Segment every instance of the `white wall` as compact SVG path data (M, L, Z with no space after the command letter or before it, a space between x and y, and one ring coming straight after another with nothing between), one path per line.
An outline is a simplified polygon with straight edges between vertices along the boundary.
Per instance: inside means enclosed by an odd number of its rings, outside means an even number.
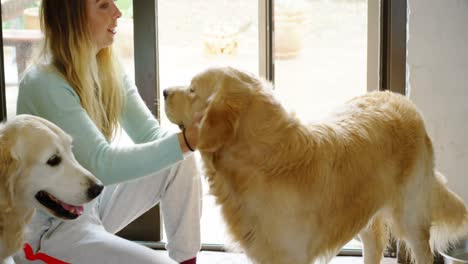
M409 9L407 55L408 78L407 87L410 97L422 111L429 133L433 140L436 153L436 162L438 167L446 176L452 189L468 203L468 0L408 0Z

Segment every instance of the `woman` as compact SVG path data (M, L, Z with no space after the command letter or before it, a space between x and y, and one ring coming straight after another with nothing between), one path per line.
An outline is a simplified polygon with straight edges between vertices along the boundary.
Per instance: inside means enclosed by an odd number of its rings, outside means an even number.
M113 54L111 46L113 42L118 18L122 15L113 0L43 0L40 7L41 24L44 35L44 44L41 54L41 63L36 63L27 72L20 83L16 113L37 115L52 121L73 137L74 153L78 161L105 184L106 188L96 202L86 206L84 214L76 220L63 222L39 212L34 217L28 241L35 252L39 251L61 260L75 264L108 263L173 263L170 259L152 250L113 235L160 201L168 242L167 247L170 258L181 263L196 263L196 255L200 247L200 229L201 197L200 182L193 157L184 154L197 145L198 130L196 125L192 125L181 133L173 134L161 128L146 107L133 84L123 73ZM110 144L119 128L123 128L136 144L123 147ZM16 263L32 263L26 261L20 251L15 257Z

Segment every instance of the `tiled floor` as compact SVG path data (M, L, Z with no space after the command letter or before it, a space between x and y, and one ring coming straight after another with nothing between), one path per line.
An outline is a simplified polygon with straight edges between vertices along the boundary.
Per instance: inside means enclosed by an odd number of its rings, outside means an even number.
M205 251L200 253L198 262L201 264L250 264L250 263L246 256L242 254L234 253L209 252ZM356 263L362 264L363 262L362 257L335 257L329 264L358 264ZM397 263L396 259L385 259L381 264L392 264Z
M199 253L197 263L202 264L252 264L244 254L234 253L217 252L209 251L203 251ZM329 264L362 264L363 262L362 257L345 257L340 256L334 258ZM396 259L389 258L385 258L380 264L395 264L397 263ZM166 251L161 251L161 254L166 254Z

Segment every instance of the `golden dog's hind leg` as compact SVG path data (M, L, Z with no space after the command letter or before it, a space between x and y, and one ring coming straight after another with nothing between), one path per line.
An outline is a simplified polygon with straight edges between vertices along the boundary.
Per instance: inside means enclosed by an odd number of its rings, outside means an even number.
M424 228L416 228L412 230L408 230L406 241L411 251L416 264L429 264L433 263L433 256L430 248L429 239L429 227Z
M382 261L383 253L387 245L388 240L388 236L385 228L385 224L380 217L376 216L372 221L372 222L359 233L359 237L363 245L364 264L378 264Z

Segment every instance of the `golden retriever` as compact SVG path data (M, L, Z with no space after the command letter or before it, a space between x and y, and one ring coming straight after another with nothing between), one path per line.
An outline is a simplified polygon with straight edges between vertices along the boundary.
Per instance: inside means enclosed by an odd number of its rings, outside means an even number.
M101 193L103 186L101 182L79 164L72 153L72 138L57 126L44 119L28 115L19 115L0 125L0 260L0 264L21 248L23 242L25 229L37 207L53 216L63 219L75 219L83 213L83 204L91 201Z
M451 241L467 232L468 214L463 201L446 187L442 175L434 168L434 153L421 116L413 104L403 96L388 92L373 92L353 99L323 121L306 125L287 112L275 98L269 84L247 73L229 67L210 69L194 77L188 87L175 87L164 90L167 116L173 122L181 126L191 124L195 112L203 112L198 145L212 192L221 206L223 217L230 232L254 262L269 264L307 264L317 260L329 261L345 243L358 234L363 244L365 264L380 263L388 240L387 229L407 243L417 264L427 264L433 261L432 250L442 249Z

